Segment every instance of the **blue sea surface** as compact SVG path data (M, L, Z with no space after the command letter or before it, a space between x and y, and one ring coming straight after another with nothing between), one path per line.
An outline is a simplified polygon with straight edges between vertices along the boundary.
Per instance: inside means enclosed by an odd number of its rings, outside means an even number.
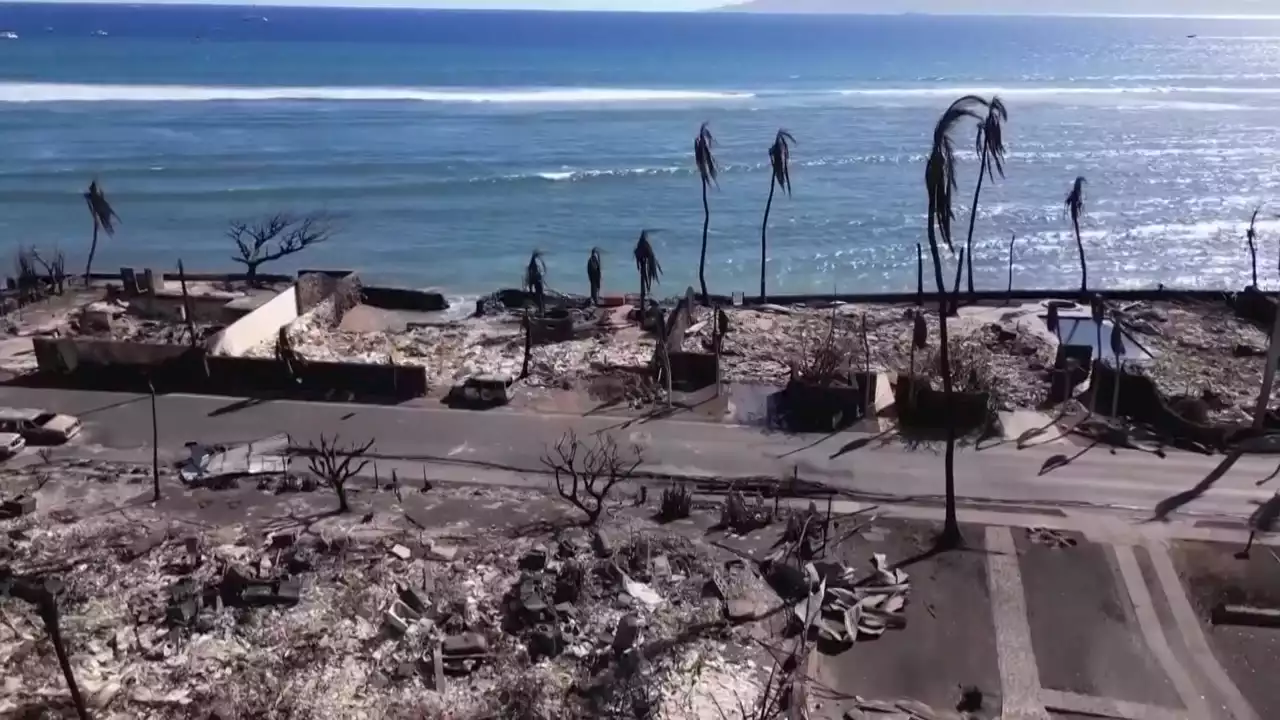
M661 228L654 241L665 271L660 290L672 295L695 283L703 211L691 143L701 121L710 122L723 172L713 192L708 278L713 291L756 291L761 217L771 178L766 151L778 127L794 133L794 194L773 204L767 271L776 292L855 292L914 288L915 244L925 240L924 162L934 122L953 98L966 93L999 94L1009 106L1007 177L985 185L977 227L978 285L1003 288L1012 234L1017 285L1071 287L1078 282L1077 258L1062 203L1076 175L1089 178L1084 234L1091 281L1103 286L1239 287L1249 275L1243 228L1260 204L1261 280L1280 287L1280 21L1253 20L475 12L203 6L0 5L0 58L0 243L61 247L78 268L92 227L80 193L98 176L122 219L117 234L99 246L101 270L124 265L232 269L226 222L277 211L330 213L340 230L335 240L278 267L354 267L371 277L471 294L517 284L530 251L544 250L552 287L582 292L589 249L603 248L606 290L634 291L631 249L641 228ZM965 230L976 167L971 126L956 140L963 151L957 226Z

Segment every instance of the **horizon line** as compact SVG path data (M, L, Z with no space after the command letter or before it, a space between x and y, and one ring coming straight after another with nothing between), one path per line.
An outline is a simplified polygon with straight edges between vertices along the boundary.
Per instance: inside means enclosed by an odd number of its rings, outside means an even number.
M1099 19L1184 19L1207 20L1280 20L1280 14L1221 14L1113 13L1026 12L933 12L921 11L899 12L866 11L846 12L803 12L738 10L739 5L726 5L701 9L679 10L648 10L641 8L603 9L503 8L469 8L420 6L392 2L385 4L347 4L343 1L319 4L268 1L264 2L245 1L193 2L189 0L150 0L143 2L122 0L0 0L0 6L31 5L65 6L90 5L142 8L154 6L211 8L215 7L240 8L244 7L320 9L416 10L441 12L508 13L636 14L713 14L806 16L827 17L837 16L892 17L920 16L935 17L1005 17Z

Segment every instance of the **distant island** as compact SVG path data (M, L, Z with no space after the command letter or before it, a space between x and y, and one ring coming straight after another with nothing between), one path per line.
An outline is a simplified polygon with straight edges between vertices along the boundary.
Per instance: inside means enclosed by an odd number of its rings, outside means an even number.
M1118 3L1113 0L1077 0L1068 6L1045 6L1031 0L748 0L714 9L723 12L787 13L822 14L914 14L918 13L951 14L1092 15L1251 16L1276 16L1277 8L1268 0L1128 0Z

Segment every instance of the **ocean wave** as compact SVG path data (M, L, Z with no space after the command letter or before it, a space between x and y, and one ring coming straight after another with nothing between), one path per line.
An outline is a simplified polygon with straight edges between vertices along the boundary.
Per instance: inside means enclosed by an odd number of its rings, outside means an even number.
M837 90L838 95L847 96L898 97L933 97L937 96L952 97L966 95L1035 96L1084 95L1127 95L1214 94L1280 94L1280 87L1174 86L1126 86L986 87L936 86L912 88L862 88Z
M576 170L567 168L555 171L546 171L530 173L517 173L494 177L484 177L472 178L469 182L492 182L496 180L506 180L510 181L527 180L536 178L552 182L573 182L606 177L625 177L646 176L677 173L688 168L669 166L667 167L644 167L609 169Z
M755 95L750 93L720 91L631 88L554 88L548 87L498 88L339 87L270 87L94 84L0 82L0 103L99 102L173 102L305 100L332 101L413 101L443 103L494 104L570 104L667 102L750 99Z

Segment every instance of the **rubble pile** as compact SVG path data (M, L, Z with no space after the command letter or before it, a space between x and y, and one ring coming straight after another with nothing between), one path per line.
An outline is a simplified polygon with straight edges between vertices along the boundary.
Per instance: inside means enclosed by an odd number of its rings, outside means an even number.
M737 382L783 384L788 380L790 366L800 348L811 347L823 341L834 321L838 340L849 351L854 370L862 370L866 364L861 330L863 317L866 318L871 367L876 370L906 368L909 356L912 308L901 306L838 304L833 308L791 307L765 305L754 308L726 308L731 324L722 344L722 371L726 381ZM693 311L694 322L685 338L685 351L710 352L712 347L711 309L698 306Z
M1210 422L1247 421L1252 414L1261 384L1269 338L1265 331L1238 317L1223 303L1195 302L1136 302L1122 304L1117 308L1124 320L1125 328L1139 344L1150 350L1155 359L1145 364L1130 363L1126 369L1146 373L1166 397L1187 397L1204 399ZM1272 406L1280 401L1280 385L1273 389Z
M366 537L352 531L310 533L299 528L247 534L240 528L205 529L191 524L143 524L88 518L67 525L43 524L37 515L6 522L0 562L22 576L57 579L62 628L78 683L95 717L162 718L192 713L221 718L276 716L335 718L403 716L570 718L600 717L605 708L646 704L672 718L703 717L685 710L706 707L730 693L749 698L757 682L753 666L728 652L733 640L720 598L702 592L718 565L704 546L662 532L571 529L541 540L495 538L465 549L439 538ZM20 715L29 708L66 704L68 696L51 645L33 608L0 598L7 622L0 624L0 655L12 661L0 698L0 715ZM713 685L687 675L717 678Z
M474 318L436 325L414 326L403 332L354 333L333 329L327 301L289 325L288 332L295 348L304 358L321 361L342 361L424 366L430 387L447 387L472 375L503 375L516 378L522 369L525 337L518 317L512 315ZM650 336L602 331L591 336L553 344L536 345L532 348L528 384L534 387L559 387L621 367L626 368L647 367L653 355L654 343ZM249 356L268 357L274 356L274 339L247 352Z

